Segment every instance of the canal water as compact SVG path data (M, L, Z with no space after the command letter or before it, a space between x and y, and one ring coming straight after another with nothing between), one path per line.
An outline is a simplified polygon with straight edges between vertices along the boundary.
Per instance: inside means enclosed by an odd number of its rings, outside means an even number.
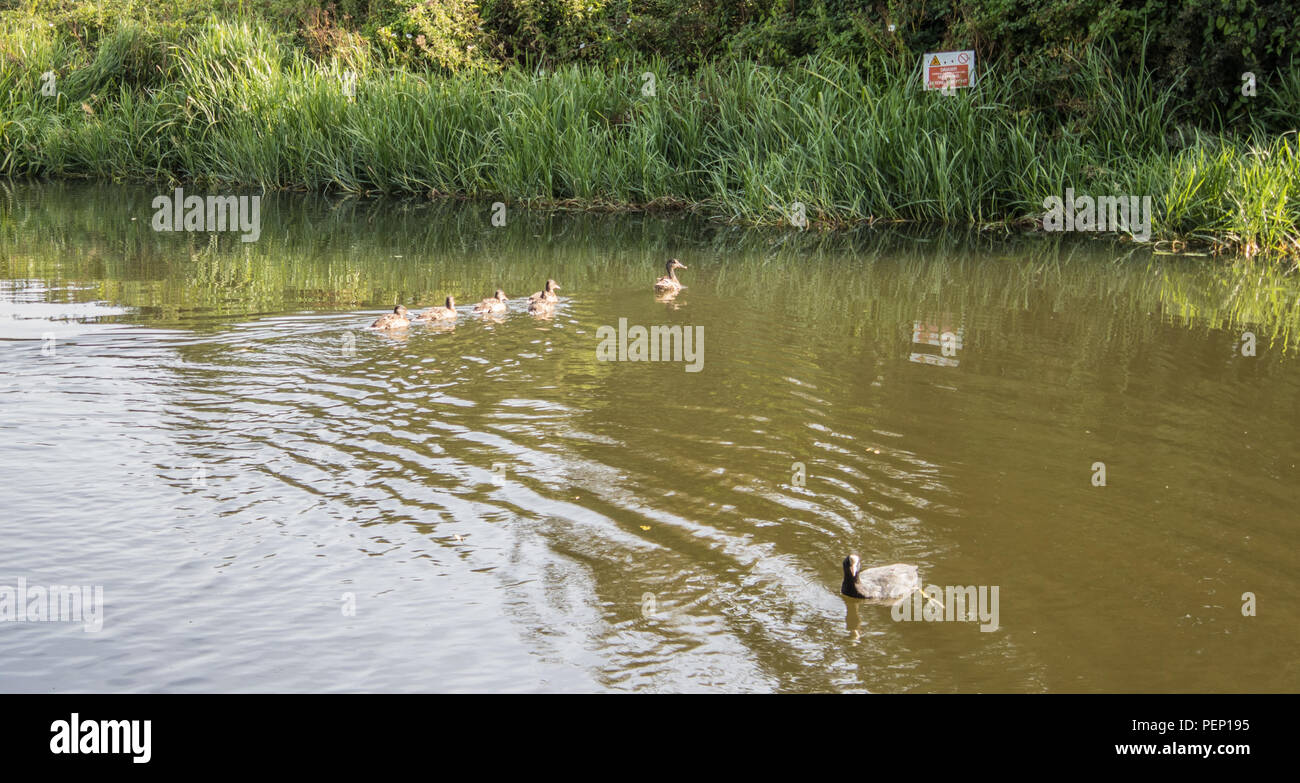
M258 235L153 231L155 188L6 183L0 197L0 691L638 691L785 692L1300 691L1300 473L1300 283L1268 263L1160 254L1131 243L1085 238L876 230L833 233L741 229L684 216L540 213L509 206L499 227L490 204L264 196ZM985 598L985 617L896 619L897 610L839 598L842 559L855 551L867 566L914 563L925 585L968 588ZM103 588L102 624L28 621L3 605L22 585ZM453 294L461 309L457 322L376 334L367 325L399 303L419 312ZM695 355L636 362L639 328L680 327ZM650 288L670 256L687 265L680 295L657 298ZM551 317L529 316L526 299L552 277L562 286ZM511 312L488 320L468 309L502 287Z

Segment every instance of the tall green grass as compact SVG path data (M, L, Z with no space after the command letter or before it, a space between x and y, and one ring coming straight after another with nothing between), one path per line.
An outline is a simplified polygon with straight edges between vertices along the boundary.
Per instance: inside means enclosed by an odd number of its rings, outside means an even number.
M815 227L897 220L985 226L1034 221L1042 214L1042 199L1071 187L1078 193L1152 195L1154 240L1204 240L1222 249L1283 254L1300 253L1295 136L1250 141L1170 132L1183 107L1145 73L1116 73L1103 51L1089 52L1064 100L1090 100L1099 110L1077 127L1055 125L1041 113L1016 108L1025 77L986 68L975 87L952 96L921 92L915 62L814 59L779 69L741 62L711 65L683 76L652 60L607 70L572 65L552 72L508 71L432 76L381 67L353 54L348 65L358 76L355 99L344 94L341 62L315 62L265 28L249 22L215 22L174 41L154 40L128 24L103 40L93 56L9 17L0 38L0 174L194 182L209 188L248 187L395 194L449 194L519 203L621 208L687 206L713 217L750 224L787 224L797 201ZM39 95L40 73L60 73L60 97ZM644 72L655 74L654 95L643 95Z

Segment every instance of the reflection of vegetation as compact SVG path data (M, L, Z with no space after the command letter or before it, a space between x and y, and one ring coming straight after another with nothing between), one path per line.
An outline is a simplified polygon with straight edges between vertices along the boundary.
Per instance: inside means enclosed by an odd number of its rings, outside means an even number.
M513 70L428 76L353 57L317 62L257 25L213 23L174 42L149 41L130 24L103 39L93 61L78 68L77 51L44 29L21 29L21 18L0 34L7 56L0 57L0 173L190 182L221 188L248 186L393 194L456 194L518 202L626 207L689 205L713 217L748 223L788 224L796 201L815 225L842 226L879 220L971 225L1037 219L1045 196L1076 193L1152 195L1155 238L1201 238L1245 252L1300 253L1300 161L1293 136L1254 140L1169 131L1168 120L1184 106L1146 70L1117 71L1108 56L1091 51L1065 90L1095 109L1088 122L1063 128L1042 113L1015 108L1019 96L1032 88L1019 73L984 72L976 88L951 97L919 92L912 62L816 59L783 69L730 61L671 76L659 61L603 69L573 66L547 73ZM37 88L46 68L67 74L58 97L41 96ZM651 96L642 93L644 71L662 74ZM354 101L344 91L345 70L359 73Z
M1251 327L1293 351L1300 330L1300 279L1269 264L1252 261L1207 265L1114 244L968 233L881 232L799 233L729 227L694 219L582 214L549 214L512 210L507 227L492 227L488 208L451 202L379 201L276 194L263 200L263 233L259 242L243 244L236 234L157 234L149 228L151 190L53 185L0 188L0 277L41 279L90 286L79 295L137 308L149 322L196 327L194 315L233 316L301 310L436 304L448 293L474 301L501 285L513 296L528 295L552 275L574 296L647 287L668 254L680 255L722 295L762 311L792 314L827 327L848 322L853 333L876 332L893 340L899 326L933 313L1027 312L1031 307L1090 314L1088 318L1064 319L1061 328L1087 323L1104 334L1076 335L1070 339L1110 341L1136 339L1134 330L1160 328L1152 313L1184 326L1232 329Z

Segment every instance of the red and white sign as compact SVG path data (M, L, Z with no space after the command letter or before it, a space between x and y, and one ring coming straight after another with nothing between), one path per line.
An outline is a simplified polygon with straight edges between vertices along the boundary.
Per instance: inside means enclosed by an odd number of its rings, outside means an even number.
M965 51L925 53L922 60L924 78L924 90L939 90L972 87L974 79L975 51Z

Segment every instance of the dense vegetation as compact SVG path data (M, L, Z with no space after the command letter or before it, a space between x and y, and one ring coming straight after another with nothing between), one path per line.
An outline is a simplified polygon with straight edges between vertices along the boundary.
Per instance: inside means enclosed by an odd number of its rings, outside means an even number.
M1045 0L881 2L594 0L347 0L327 5L302 1L178 0L158 7L138 0L0 2L0 175L43 175L195 182L205 186L461 195L519 202L619 207L682 206L743 223L787 222L797 201L815 226L894 219L984 225L1036 219L1045 197L1065 192L1152 194L1155 238L1200 240L1249 252L1300 253L1300 158L1294 129L1300 114L1300 72L1291 66L1300 30L1284 2ZM976 48L982 73L977 88L948 97L919 91L918 55L929 48ZM57 95L42 95L44 73L57 77ZM1241 94L1246 71L1255 74L1255 96Z
M323 60L361 46L391 65L447 72L518 65L548 68L568 64L613 66L654 57L676 71L734 59L785 67L813 54L858 62L882 56L914 61L921 52L943 48L975 48L981 60L1027 73L1016 103L1070 116L1096 109L1063 93L1081 67L1086 50L1096 46L1123 54L1114 63L1119 71L1148 70L1157 86L1186 101L1186 115L1172 119L1232 127L1255 122L1277 133L1293 128L1300 105L1300 82L1292 66L1300 54L1300 16L1290 0L878 0L872 3L849 0L381 0L168 0L0 0L0 9L44 20L89 51L127 19L141 22L148 36L170 41L209 18L252 17L291 37L294 43ZM1242 73L1255 73L1259 87L1255 100L1241 93Z

